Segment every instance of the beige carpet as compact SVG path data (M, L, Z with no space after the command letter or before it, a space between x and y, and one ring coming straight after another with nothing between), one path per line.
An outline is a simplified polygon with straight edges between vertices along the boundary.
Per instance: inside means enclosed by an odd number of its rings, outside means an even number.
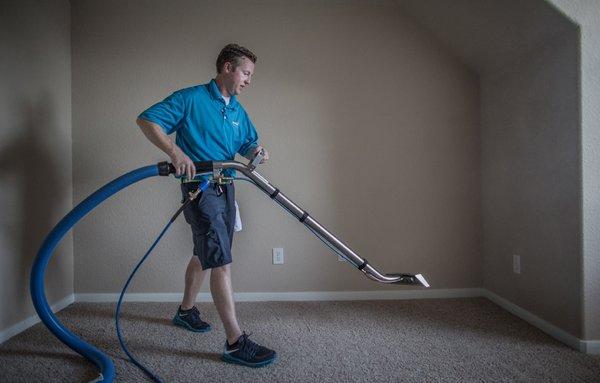
M600 382L600 359L574 351L484 298L468 299L340 302L293 302L237 303L238 314L242 327L253 334L253 339L277 350L279 358L275 364L261 369L253 369L222 363L219 358L224 343L224 333L212 304L204 303L198 306L214 330L205 334L193 333L171 325L170 320L177 304L169 303L125 303L123 310L122 329L131 351L168 382L479 382ZM39 324L0 345L0 382L84 382L96 377L95 367L73 352L53 337L46 328ZM118 382L140 382L149 381L138 369L126 360L118 345L113 320L115 304L92 304L76 303L60 312L58 318L70 329L107 353L115 362Z

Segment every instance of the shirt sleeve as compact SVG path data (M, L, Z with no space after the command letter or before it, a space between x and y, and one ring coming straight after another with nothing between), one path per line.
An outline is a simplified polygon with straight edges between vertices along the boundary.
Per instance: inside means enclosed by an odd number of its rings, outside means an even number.
M247 158L258 145L258 135L254 126L247 114L245 116L246 133L245 138L241 146L238 151L239 154Z
M185 104L184 99L180 92L175 92L162 101L155 104L140 114L138 118L158 124L167 135L171 134L176 131L180 127L180 123L184 116L185 110Z

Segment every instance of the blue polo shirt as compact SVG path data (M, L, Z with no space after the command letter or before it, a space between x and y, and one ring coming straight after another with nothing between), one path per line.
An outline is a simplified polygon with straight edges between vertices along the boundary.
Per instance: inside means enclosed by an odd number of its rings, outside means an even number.
M158 124L167 135L176 132L176 144L194 161L220 161L233 160L236 153L246 156L257 146L258 138L255 128L246 112L235 96L231 97L227 106L215 82L212 79L209 83L183 89L175 92L162 101L152 106L140 114L138 118ZM223 173L228 176L235 176L235 170L227 169Z

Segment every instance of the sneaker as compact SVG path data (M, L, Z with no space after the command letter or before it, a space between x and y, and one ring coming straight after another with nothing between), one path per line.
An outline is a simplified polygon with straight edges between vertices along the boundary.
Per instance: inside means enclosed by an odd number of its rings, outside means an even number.
M259 345L249 339L249 335L244 332L233 345L230 346L226 340L224 351L221 358L226 362L238 364L250 367L263 367L275 361L277 356L275 351Z
M188 310L182 310L180 305L178 310L172 321L175 325L183 327L191 331L196 332L207 332L211 330L211 325L201 320L199 310L195 306Z

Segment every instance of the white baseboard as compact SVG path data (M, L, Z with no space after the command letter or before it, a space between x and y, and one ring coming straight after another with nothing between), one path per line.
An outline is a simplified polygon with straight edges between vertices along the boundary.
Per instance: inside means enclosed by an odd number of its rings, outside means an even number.
M0 331L0 344L6 341L12 337L18 334L41 321L40 320L39 315L35 314L20 322L4 330ZM71 294L51 306L52 312L55 313L65 308L71 304L75 302L75 295Z
M479 288L467 288L463 289L431 289L380 291L335 291L313 292L258 292L234 293L235 302L293 301L337 301L360 300L392 300L415 299L441 299L454 298L477 297L483 296L483 290ZM183 299L182 293L149 294L145 293L131 293L125 295L124 300L128 302L179 302ZM116 302L120 294L75 294L76 302ZM213 302L210 293L199 293L197 302Z
M600 355L600 341L596 340L582 340L563 330L502 297L486 289L483 288L484 296L508 311L517 316L546 333L556 339L572 348L588 354L595 354Z
M580 350L588 354L596 355L600 355L600 340L595 340L587 341L583 340L581 341L583 349Z

